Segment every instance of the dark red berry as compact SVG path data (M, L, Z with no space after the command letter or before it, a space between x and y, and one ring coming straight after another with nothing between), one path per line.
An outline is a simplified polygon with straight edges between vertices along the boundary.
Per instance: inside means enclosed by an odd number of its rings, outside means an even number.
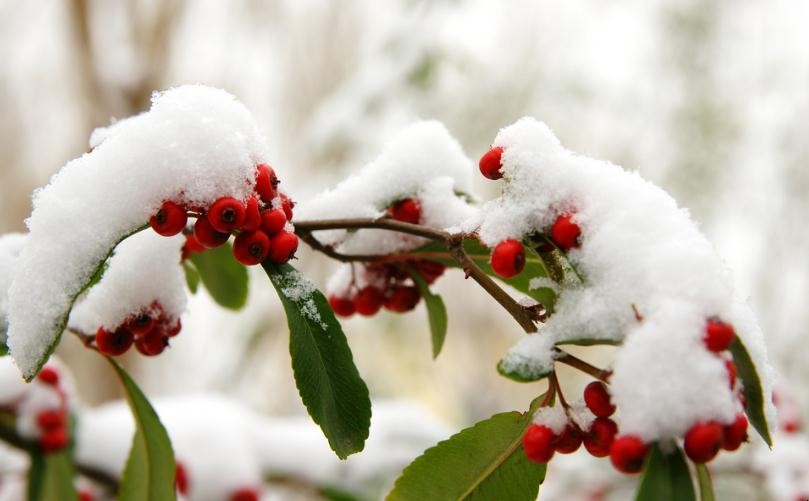
M705 423L698 423L691 427L684 437L684 449L689 458L696 463L704 463L709 461L715 457L723 443L723 431L721 425L715 422L709 422Z
M380 290L373 286L366 286L358 292L354 299L354 306L357 313L366 316L370 316L376 314L382 306L383 302L383 296Z
M258 164L256 174L255 190L265 203L269 203L277 196L276 188L279 182L273 169L268 164Z
M742 414L738 414L733 423L722 427L723 437L722 448L729 451L737 450L747 438L748 419Z
M580 246L579 238L581 233L580 227L572 221L573 214L563 214L558 217L551 228L551 237L558 247L564 251Z
M254 489L250 488L243 488L233 492L230 497L230 501L259 501L259 496L258 492Z
M96 334L95 342L98 349L102 354L110 356L117 356L126 352L132 345L134 340L134 336L128 329L120 328L114 331L109 331L100 326Z
M617 432L617 425L611 419L598 417L593 422L589 431L583 437L583 443L588 452L595 457L605 457L609 454L612 443Z
M191 255L203 252L206 248L199 242L194 234L190 234L186 236L186 241L182 249L181 261L186 261Z
M606 418L610 416L615 412L616 408L611 402L610 396L604 383L600 381L593 381L586 386L584 390L584 401L593 414L599 417Z
M414 261L413 265L417 271L425 280L429 284L434 283L444 272L446 268L443 264L433 261L424 260Z
M199 217L194 226L194 235L198 242L204 247L210 249L218 247L222 245L228 241L230 234L218 232L205 217Z
M328 300L331 307L335 314L342 317L349 317L355 313L355 308L353 300L348 298L331 295Z
M39 446L42 451L48 453L55 452L65 448L68 444L69 438L66 428L62 427L48 431L42 434L39 439Z
M146 356L156 356L162 353L168 345L168 337L163 333L161 329L155 329L135 341L135 346L138 352Z
M262 219L261 229L269 235L274 235L283 230L287 222L287 217L283 210L284 209L272 209L263 211L261 215Z
M245 231L254 231L260 228L262 224L262 220L259 202L256 197L249 198L245 207L245 215L244 222L241 229Z
M245 220L245 207L240 201L232 197L221 197L212 204L207 214L207 218L215 230L221 233L229 233L242 227Z
M421 297L418 288L411 286L399 286L394 288L388 297L384 300L384 307L389 310L394 312L401 313L414 309L418 303Z
M185 495L188 493L189 481L188 474L186 469L182 463L178 461L175 468L175 485L177 490L180 494Z
M479 165L480 170L484 177L494 180L500 179L503 175L500 171L501 167L501 159L503 148L498 146L492 148L488 151L480 158Z
M420 204L416 199L408 198L395 203L389 208L389 213L394 220L415 224L419 224L421 217L421 208Z
M260 231L248 231L240 233L235 239L233 247L233 253L236 259L241 263L247 265L254 265L263 262L267 257L270 252L270 239L264 232Z
M84 490L79 490L77 494L78 494L78 501L95 501L95 497L91 492Z
M125 327L136 337L146 334L153 328L155 323L153 318L146 313L142 313L132 318L125 323Z
M645 458L648 452L648 447L639 437L629 435L616 438L613 442L610 448L610 458L613 465L617 470L623 473L630 474L638 473L642 470Z
M157 233L163 236L172 236L178 234L185 228L187 221L187 215L185 210L182 206L170 201L165 201L155 215L150 218L150 225Z
M41 382L53 386L57 386L59 382L59 375L57 370L52 367L47 366L43 368L37 376L37 379Z
M581 435L577 427L570 424L568 424L563 432L559 437L555 445L555 450L560 453L569 454L578 450L582 443Z
M289 261L294 255L298 247L298 238L294 233L285 230L271 237L270 242L270 248L269 257L270 261L276 264L283 264Z
M173 337L179 334L182 329L182 325L181 321L178 317L174 322L168 325L164 330L164 334L169 337Z
M730 324L716 320L708 320L706 327L704 341L708 350L715 352L720 352L728 349L735 338L735 332L733 328Z
M525 453L528 459L537 463L548 463L554 454L554 443L557 437L549 427L542 425L532 424L526 431L522 440Z
M293 210L296 204L285 194L281 193L279 195L281 199L281 207L285 214L288 220L292 221L293 217Z
M731 390L734 388L737 375L736 366L732 360L726 360L726 367L728 376L729 384Z
M524 268L526 260L525 255L525 250L521 242L513 239L509 239L501 242L497 245L492 253L491 260L492 269L500 276L504 278L510 278L519 274Z
M41 430L46 431L52 430L65 427L66 419L65 412L61 409L50 409L39 412L36 417L37 424Z

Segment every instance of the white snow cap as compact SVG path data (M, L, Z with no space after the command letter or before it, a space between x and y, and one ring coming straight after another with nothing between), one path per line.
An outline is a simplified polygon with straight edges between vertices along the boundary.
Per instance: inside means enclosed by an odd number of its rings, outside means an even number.
M204 207L223 195L244 199L252 189L256 165L267 160L267 148L254 119L246 108L225 91L197 85L179 87L154 95L151 109L143 114L119 121L110 127L94 134L95 149L69 162L53 177L48 185L34 193L33 211L27 222L30 233L19 260L17 275L9 293L9 347L16 363L26 378L33 377L60 334L72 300L108 253L121 238L147 223L165 199Z
M546 233L559 215L570 212L581 229L581 245L566 254L584 277L584 283L573 281L562 284L556 310L539 332L517 344L504 359L527 374L546 371L553 345L581 338L623 343L616 358L610 391L621 412L621 432L650 440L682 436L693 423L712 419L727 425L741 409L728 386L724 360L707 350L702 341L707 320L714 316L732 324L751 355L761 377L769 422L774 414L771 402L771 377L762 334L748 306L736 297L728 270L686 212L661 188L611 163L583 157L564 149L547 126L531 118L524 118L499 132L493 145L502 147L503 196L487 203L477 217L463 223L467 232L477 229L483 242L491 247L508 238L520 239L537 231ZM633 305L644 318L636 320ZM534 337L543 337L549 341L540 342Z
M0 345L6 344L6 333L8 326L7 318L8 310L8 291L13 280L17 259L20 252L25 242L25 234L12 233L0 236Z

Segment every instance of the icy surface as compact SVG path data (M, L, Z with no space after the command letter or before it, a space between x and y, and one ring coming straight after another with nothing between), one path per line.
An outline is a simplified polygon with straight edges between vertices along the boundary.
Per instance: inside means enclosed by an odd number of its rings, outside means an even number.
M145 224L166 199L205 207L218 197L227 195L242 199L250 192L256 164L267 160L265 143L251 114L227 92L203 86L183 86L154 95L149 112L117 122L93 135L93 151L67 163L33 199L33 212L27 222L30 233L19 260L18 272L9 292L9 342L11 354L25 377L33 376L59 334L73 298L90 278L98 265L121 238Z
M17 258L25 242L25 235L13 233L0 236L0 345L6 344L6 333L8 326L7 318L8 310L8 291L12 283L16 267Z

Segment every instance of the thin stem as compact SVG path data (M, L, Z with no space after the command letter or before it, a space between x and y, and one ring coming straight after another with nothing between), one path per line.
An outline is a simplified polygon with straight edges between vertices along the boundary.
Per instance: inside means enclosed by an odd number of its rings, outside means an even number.
M559 397L560 402L562 406L565 410L569 409L569 406L563 395L560 384L555 371L550 373L550 383L552 387L554 387Z
M577 369L603 382L607 383L611 374L611 371L601 369L592 365L587 362L576 357L560 349L556 348L557 355L555 359L556 361Z
M383 217L384 218L353 218L326 220L298 221L295 222L296 233L305 232L310 233L314 231L340 229L374 229L389 230L412 235L419 236L436 241L448 241L451 235L446 231L429 228L421 225L408 223Z

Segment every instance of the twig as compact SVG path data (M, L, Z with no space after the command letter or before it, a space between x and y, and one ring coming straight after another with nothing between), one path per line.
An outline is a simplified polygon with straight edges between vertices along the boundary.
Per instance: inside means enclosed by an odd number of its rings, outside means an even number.
M353 218L328 220L296 221L295 223L296 233L300 235L300 232L306 232L310 233L314 231L338 229L372 229L389 230L422 237L436 241L448 241L451 235L447 232L426 227L421 225L408 223L383 217L384 218Z
M588 374L597 379L606 383L611 375L611 371L601 369L592 365L587 362L576 357L558 348L556 348L557 355L555 361L568 365Z

